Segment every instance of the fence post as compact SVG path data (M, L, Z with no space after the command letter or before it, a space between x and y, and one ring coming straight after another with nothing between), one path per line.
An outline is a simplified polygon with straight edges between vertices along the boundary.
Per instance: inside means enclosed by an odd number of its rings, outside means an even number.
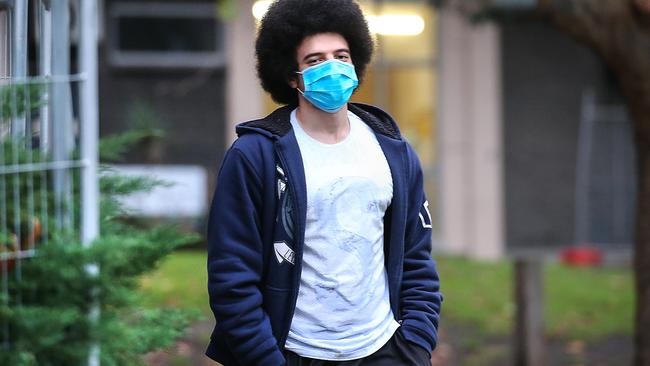
M98 205L99 199L98 176L98 122L97 47L97 0L79 0L79 26L80 31L79 48L79 63L82 80L80 87L81 147L81 158L83 162L81 189L81 237L84 245L89 246L99 233L99 210ZM98 344L92 344L88 362L88 366L100 366L100 350ZM100 307L97 303L92 306L90 316L92 321L99 322ZM90 274L95 275L99 273L98 265L94 264L87 268Z
M52 20L51 7L46 5L43 1L39 1L37 10L39 17L39 31L38 54L39 75L45 78L51 77L52 73ZM50 109L48 104L44 104L40 109L40 134L39 145L42 152L46 153L50 151L49 147L51 138L50 119ZM43 96L47 101L51 93L49 87Z
M53 74L50 92L50 103L52 140L51 141L52 157L53 161L70 161L74 147L72 101L72 97L69 83L62 78L70 74L70 61L69 0L58 0L51 3L52 29L51 35L52 39L52 53L51 57ZM55 198L55 212L57 219L55 223L57 229L73 227L72 213L69 211L72 207L72 178L69 171L57 168L53 173L53 182Z
M542 259L520 258L515 260L515 295L516 303L514 365L519 366L544 366L544 331L543 282L543 266Z
M18 81L19 85L24 82L27 75L27 24L28 20L27 1L17 1L13 4L12 13L12 40L13 44L12 49L11 76ZM25 116L13 116L12 120L11 129L13 138L17 140L22 139L25 135Z

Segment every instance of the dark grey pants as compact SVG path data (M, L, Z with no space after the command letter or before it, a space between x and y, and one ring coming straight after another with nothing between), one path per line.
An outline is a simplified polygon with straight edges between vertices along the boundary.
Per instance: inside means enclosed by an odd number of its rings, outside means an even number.
M389 341L380 349L374 353L361 359L346 361L330 361L320 360L303 357L289 351L286 352L287 366L431 366L430 356L429 352L419 346L405 340L399 329L398 329Z

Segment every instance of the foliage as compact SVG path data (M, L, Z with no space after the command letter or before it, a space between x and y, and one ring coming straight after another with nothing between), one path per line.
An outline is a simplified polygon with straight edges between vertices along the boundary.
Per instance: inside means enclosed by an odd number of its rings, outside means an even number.
M0 207L5 216L0 219L0 225L8 228L14 233L18 232L24 244L33 228L34 222L25 212L42 212L48 202L53 203L54 197L51 190L40 190L45 179L44 175L23 171L4 175L0 175L0 194L8 198L0 203ZM0 146L0 163L7 168L16 167L21 164L30 163L38 164L44 161L42 154L39 150L25 149L26 141L4 141ZM21 197L33 196L36 191L45 196L44 200L39 196L37 200L20 202ZM0 236L11 236L11 233L2 233L2 227L0 227ZM0 240L0 243L7 243L7 240Z
M34 110L42 106L47 102L45 96L46 83L23 83L21 84L13 84L0 88L0 117L4 120L14 117L21 117L25 115L27 109Z
M237 15L237 5L235 0L218 0L217 3L217 14L222 21L228 21L234 19Z
M194 315L186 310L143 307L137 290L140 277L156 268L159 261L181 245L196 240L194 235L184 234L173 225L161 225L151 228L137 225L127 219L128 213L122 206L118 197L150 189L163 183L147 177L123 177L103 166L100 180L101 200L100 206L101 236L90 246L81 245L76 232L51 231L36 242L36 257L20 260L20 267L12 268L0 260L0 268L6 271L7 291L0 291L0 340L6 339L3 334L9 334L8 342L0 346L0 364L21 366L42 365L81 365L86 363L91 345L100 345L101 365L142 365L141 355L150 351L168 346L181 335ZM100 153L102 160L117 160L127 145L138 141L147 135L136 131L101 142ZM11 162L46 161L47 157L39 156L38 152L12 146L6 153L12 153ZM52 191L51 177L42 180L35 173L31 188L25 187L28 181L21 175L19 190ZM8 206L14 206L11 195L4 194L0 199ZM89 315L95 306L99 307L99 317L93 320ZM46 201L50 209L54 207L53 194L48 193ZM39 213L39 210L27 210L23 207L20 211ZM78 192L73 192L74 202L78 202ZM5 239L10 238L12 233L2 233ZM78 182L78 171L71 177ZM93 273L92 266L97 266L100 270ZM11 182L11 175L2 181ZM12 185L6 183L5 188L9 189Z
M129 124L133 126L136 131L148 133L148 136L143 136L143 138L162 138L165 134L165 129L169 123L164 116L157 111L155 107L148 102L140 99L137 99L129 106L126 118Z
M103 161L112 162L120 161L123 155L125 154L129 147L149 137L158 137L162 134L158 130L138 129L125 132L125 133L104 138L99 148L100 149L99 153Z

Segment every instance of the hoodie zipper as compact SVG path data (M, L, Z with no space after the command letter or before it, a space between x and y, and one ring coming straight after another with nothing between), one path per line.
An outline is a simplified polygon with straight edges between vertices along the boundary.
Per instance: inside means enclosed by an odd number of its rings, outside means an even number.
M290 327L295 311L297 303L298 292L301 274L303 252L301 243L304 241L304 230L298 227L300 224L299 219L296 217L294 229L296 241L295 242L296 250L295 267L294 284L291 295L291 306L289 314L289 322L279 342L279 347L283 350L287 339ZM288 192L291 196L292 201L296 207L295 213L298 214L298 201L293 186L294 178L289 179L289 175L290 175L287 162L283 154L282 148L278 146L277 150L279 159L282 166L285 171L287 178L287 188Z

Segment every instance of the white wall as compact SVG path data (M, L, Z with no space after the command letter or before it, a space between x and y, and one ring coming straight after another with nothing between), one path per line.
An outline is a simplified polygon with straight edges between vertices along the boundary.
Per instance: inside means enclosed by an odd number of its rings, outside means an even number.
M441 249L452 254L461 254L484 259L496 259L503 255L505 247L504 232L504 221L502 133L499 28L491 23L471 24L462 16L449 10L442 10L440 17L440 98L441 204Z
M241 122L262 117L264 113L263 93L256 75L254 47L256 31L255 21L251 11L254 0L241 0L236 2L237 6L237 16L227 24L226 44L228 61L226 83L226 116L227 120L225 124L226 132L226 147L230 146L235 137L234 126Z

